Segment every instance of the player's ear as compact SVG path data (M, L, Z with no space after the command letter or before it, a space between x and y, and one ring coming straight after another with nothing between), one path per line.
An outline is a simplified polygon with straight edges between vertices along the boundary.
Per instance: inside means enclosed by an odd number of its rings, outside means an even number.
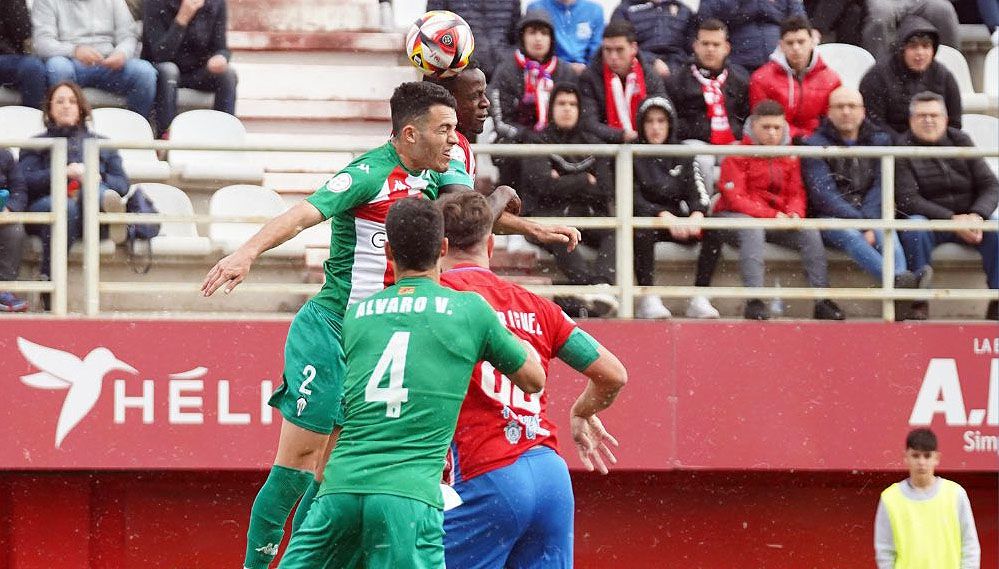
M491 259L493 255L494 247L494 236L491 232L488 236L486 244L487 244L487 256Z
M390 245L386 239L384 246L385 255L389 263L394 263L394 256Z
M446 256L448 252L449 248L449 242L448 240L445 236L442 240L441 245L440 257L442 258Z
M407 143L412 144L416 144L416 134L417 130L415 126L416 125L408 124L403 127L402 132L402 137Z

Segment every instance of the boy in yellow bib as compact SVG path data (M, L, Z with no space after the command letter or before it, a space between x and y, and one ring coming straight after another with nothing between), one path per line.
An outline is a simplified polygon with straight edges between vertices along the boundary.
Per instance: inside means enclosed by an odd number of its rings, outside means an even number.
M875 519L874 541L877 569L980 569L980 547L973 515L967 493L958 483L934 475L941 454L937 451L937 438L929 428L911 430L906 439L905 462L909 470L909 478L894 484L882 492Z

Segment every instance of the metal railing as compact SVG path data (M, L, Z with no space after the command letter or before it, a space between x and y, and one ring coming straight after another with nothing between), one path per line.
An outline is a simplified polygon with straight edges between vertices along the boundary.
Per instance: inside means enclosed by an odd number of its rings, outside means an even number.
M867 299L881 300L883 319L894 320L894 300L960 299L965 300L998 299L999 291L985 289L894 289L893 269L896 252L892 236L896 230L953 231L963 229L998 231L995 221L895 220L894 197L895 158L975 158L999 156L999 149L919 147L802 147L641 145L474 145L474 151L495 156L528 156L555 153L613 156L615 161L615 215L611 217L565 218L531 218L539 223L561 223L586 228L604 228L616 230L616 284L600 290L620 296L622 317L632 317L635 294L653 294L670 297L684 297L708 293L712 298ZM698 155L733 156L863 157L881 158L883 203L881 219L825 219L683 218L633 217L633 158L643 156L694 156ZM706 229L732 229L752 227L781 230L814 229L871 229L883 233L883 272L880 288L783 288L635 286L633 275L633 241L629 237L636 228L665 229L671 227L696 227ZM156 214L112 214L99 212L99 153L101 148L265 152L324 152L359 153L369 149L354 145L220 145L188 144L166 141L120 141L88 138L84 146L84 162L87 172L84 185L84 313L89 316L100 315L100 292L197 292L199 283L104 282L100 281L99 228L104 223L143 223L177 221L209 222L214 221L260 223L267 220L258 216L231 216L223 217ZM321 287L316 284L242 283L239 290L264 293L312 294ZM564 285L526 287L540 294L570 294L592 291L592 287ZM61 282L65 299L65 257L60 282L53 276L52 288L57 291ZM1 141L16 147L19 142ZM58 182L53 168L53 185ZM23 287L10 287L17 290L30 290Z

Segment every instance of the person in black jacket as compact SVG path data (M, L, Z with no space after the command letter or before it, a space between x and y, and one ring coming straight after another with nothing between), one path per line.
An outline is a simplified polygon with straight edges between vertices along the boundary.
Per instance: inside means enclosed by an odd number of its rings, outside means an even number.
M229 62L230 56L226 38L227 16L225 0L145 0L143 7L142 57L155 65L158 72L156 110L156 124L160 135L167 130L177 111L177 91L179 87L213 92L215 96L213 109L235 115L237 77Z
M660 76L666 78L683 66L689 57L697 18L694 12L685 4L677 0L660 0L653 2L645 0L622 0L610 19L623 19L629 21L635 28L639 46Z
M0 85L13 85L21 94L22 105L41 108L45 93L46 83L46 69L41 59L28 53L26 42L31 38L32 32L30 16L25 0L6 0L0 4Z
M0 224L0 281L10 281L17 280L20 268L26 234L21 223ZM0 189L8 190L6 203L0 207L0 216L5 212L23 212L27 204L27 194L24 180L16 166L17 162L10 150L5 148L0 148ZM9 291L0 291L0 312L21 312L27 310L28 302Z
M810 21L823 38L834 37L834 40L825 40L860 46L863 39L861 32L866 12L866 0L804 0L804 7Z
M622 20L613 20L605 28L600 53L580 76L580 92L582 104L581 119L584 130L597 136L600 140L610 143L634 142L638 137L635 122L639 102L647 97L665 95L665 88L660 77L639 52L634 28L629 22Z
M954 77L944 66L934 59L940 42L936 27L918 16L908 16L899 27L898 41L893 47L893 56L879 62L865 74L860 84L860 90L865 102L869 118L887 128L897 136L909 129L909 103L914 95L923 91L930 91L940 94L945 101L951 127L960 130L962 107L960 90Z
M896 204L899 211L911 219L948 219L959 221L997 220L996 209L999 204L999 181L984 159L932 158L899 159L896 163ZM937 245L953 242L977 248L980 253L989 289L999 289L999 237L992 231L961 230L953 232L914 231L901 232L901 238L910 270L917 271L930 264L932 251ZM947 126L947 111L941 95L931 92L916 94L911 103L910 128L900 139L900 145L939 147L959 146L970 147L974 144L968 135L957 129ZM927 302L913 303L909 319L926 319L928 315ZM999 319L999 302L990 301L987 313L987 319Z
M659 217L668 219L679 217L704 218L710 205L708 192L694 158L652 156L635 158L634 163L634 215L641 217ZM699 242L703 232L696 228L671 227L667 230L639 229L634 231L634 268L638 286L650 286L654 284L655 242L669 241L687 245ZM676 129L677 116L673 103L666 97L650 97L640 105L638 112L639 142L653 144L677 144ZM646 295L637 299L636 318L668 318L672 315L657 295ZM699 296L692 300L688 316L702 318L717 318L719 314L705 297ZM720 245L713 239L706 247L714 247L714 263L698 263L697 286L709 286Z
M551 154L547 156L531 156L522 162L520 190L523 214L537 216L608 216L613 194L609 162L606 157ZM575 285L612 284L615 278L615 242L613 230L583 229L580 242L596 250L596 257L591 263L578 248L568 253L564 246L542 245L555 256L557 266L565 275L568 282ZM579 117L580 109L578 88L570 82L554 86L548 124L542 132L532 135L527 142L542 144L594 144L599 142L594 136L581 128ZM596 294L577 299L569 297L554 299L571 315L579 315L580 306L587 307L590 316L603 315L617 309L617 301L612 295Z
M92 111L79 85L69 82L61 82L50 89L43 108L43 120L47 130L39 138L67 138L68 218L68 247L83 235L82 184L84 176L83 147L85 139L99 137L86 127ZM51 163L48 149L22 149L18 167L26 183L28 198L28 212L51 212ZM116 150L107 148L99 151L101 207L104 212L123 213L125 209L124 197L128 191L129 181L123 169L120 156ZM30 225L28 232L39 236L44 243L40 271L43 276L50 275L51 245L51 225ZM116 244L125 241L125 224L109 225L108 235Z
M517 24L521 17L521 2L517 0L428 0L426 10L447 10L455 13L465 19L473 33L475 40L475 57L489 82L497 67L512 51L517 42Z

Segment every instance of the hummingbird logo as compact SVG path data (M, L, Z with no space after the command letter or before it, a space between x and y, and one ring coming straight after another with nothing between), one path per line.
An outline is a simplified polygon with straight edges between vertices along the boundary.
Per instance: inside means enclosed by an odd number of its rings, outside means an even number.
M70 353L40 345L18 337L17 342L20 350L25 359L41 371L20 378L23 383L29 386L41 389L68 389L57 424L55 440L55 446L59 448L61 443L72 430L92 409L99 399L105 375L112 370L125 371L134 374L139 373L133 367L121 361L109 350L103 347L95 348L81 360Z

